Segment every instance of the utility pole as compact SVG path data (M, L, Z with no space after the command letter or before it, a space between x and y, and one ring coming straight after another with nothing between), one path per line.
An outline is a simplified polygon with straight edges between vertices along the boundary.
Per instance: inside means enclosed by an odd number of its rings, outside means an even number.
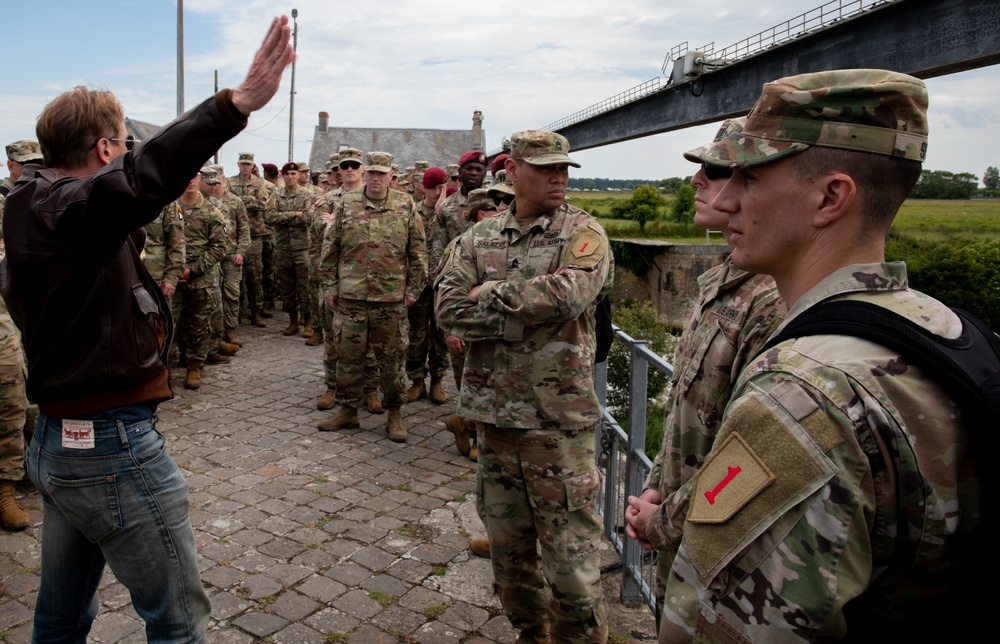
M292 162L294 153L294 107L295 85L295 77L296 63L294 57L292 62L291 77L290 101L289 130L288 162ZM293 21L293 51L297 52L297 19L298 13L297 9L293 8L291 14Z
M177 109L177 116L180 116L184 111L184 71L183 58L184 54L183 39L183 0L178 0L177 7Z
M217 94L219 90L219 74L217 68L214 72L214 94ZM219 165L220 159L220 154L221 148L216 151L214 158L214 163Z

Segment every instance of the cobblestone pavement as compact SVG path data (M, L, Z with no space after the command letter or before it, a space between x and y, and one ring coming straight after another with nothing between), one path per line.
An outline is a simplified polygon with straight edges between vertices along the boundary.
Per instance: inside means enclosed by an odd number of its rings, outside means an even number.
M161 405L157 427L168 439L168 450L187 476L202 578L212 603L210 642L363 642L478 643L515 641L516 636L493 593L489 561L468 555L468 536L485 536L474 507L475 464L459 454L441 422L454 407L419 401L402 408L410 439L405 446L387 440L384 416L361 412L361 428L320 434L314 425L330 413L315 410L315 399L323 393L321 347L306 347L301 338L280 336L280 314L264 329L239 328L246 345L231 364L208 368L200 391L183 390L181 370L174 373L176 399ZM17 491L33 522L26 532L0 534L0 575L7 592L0 600L0 642L29 642L40 560L41 499L26 482ZM90 634L93 642L144 642L143 623L133 610L126 589L106 570L100 594L101 611ZM614 642L655 641L653 620L646 608L618 604L617 575L605 577L605 593L612 605L610 631ZM608 563L617 559L609 546L604 555Z

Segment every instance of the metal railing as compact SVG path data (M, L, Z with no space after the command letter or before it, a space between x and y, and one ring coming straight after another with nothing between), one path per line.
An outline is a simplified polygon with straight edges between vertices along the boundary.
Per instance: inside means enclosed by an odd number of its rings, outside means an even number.
M904 0L832 0L815 8L716 51L714 41L696 50L702 52L705 63L710 66L721 66L748 57L765 50L826 28L840 21L870 10L876 6L898 2ZM673 61L683 58L689 49L686 41L670 49L664 61L662 71L669 76Z
M639 496L652 464L644 452L645 438L648 365L652 366L670 377L673 372L673 366L651 351L646 341L633 339L618 327L614 327L615 339L625 344L630 350L628 433L623 429L607 410L607 362L597 364L596 372L596 387L602 410L602 421L597 431L598 465L603 477L603 486L597 503L605 524L605 534L623 560L621 595L622 602L636 603L644 602L655 612L656 555L643 552L636 542L624 534L624 515L628 496Z
M656 77L618 94L561 119L546 126L542 129L549 131L557 131L565 127L630 103L660 90L661 86L661 79Z

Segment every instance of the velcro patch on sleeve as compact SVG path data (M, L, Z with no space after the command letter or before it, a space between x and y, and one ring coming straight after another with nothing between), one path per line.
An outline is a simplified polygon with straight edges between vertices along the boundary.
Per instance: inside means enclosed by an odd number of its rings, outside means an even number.
M780 524L782 530L789 529L806 506L803 502L820 489L837 473L838 469L808 430L765 391L774 387L772 382L763 382L763 389L750 382L743 394L731 403L711 454L692 482L693 489L690 508L684 526L684 540L698 575L706 583L742 553L741 567L751 571L770 550L764 542L781 541L782 534L762 539L760 548L752 547L763 534ZM826 414L813 413L817 424L829 424L833 422Z
M691 502L688 520L697 523L720 523L727 520L776 478L764 462L737 432L733 432L702 466L697 492Z
M591 229L587 229L580 234L576 236L572 243L571 252L576 259L590 256L603 249L604 242L600 235Z

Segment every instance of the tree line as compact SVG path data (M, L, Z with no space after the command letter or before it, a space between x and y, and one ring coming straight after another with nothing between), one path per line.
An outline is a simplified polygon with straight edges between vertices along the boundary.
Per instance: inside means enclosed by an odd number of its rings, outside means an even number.
M910 197L914 199L969 199L975 196L1000 196L994 191L1000 191L1000 170L995 166L989 166L984 173L982 180L984 189L979 189L979 178L968 172L958 173L924 169ZM676 195L679 190L690 185L690 177L672 177L656 181L637 179L575 178L569 179L569 188L579 190L635 190L644 186L651 186L661 192ZM646 196L646 205L652 205Z

